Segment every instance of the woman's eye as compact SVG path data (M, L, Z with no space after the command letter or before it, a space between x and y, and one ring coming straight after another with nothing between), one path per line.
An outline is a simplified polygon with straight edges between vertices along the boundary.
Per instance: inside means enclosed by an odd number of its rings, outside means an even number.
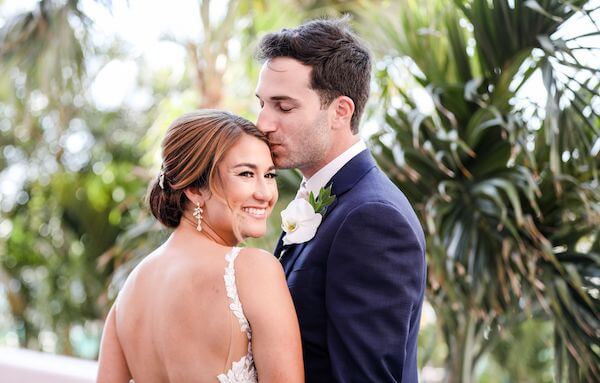
M268 173L264 176L270 179L274 179L277 178L278 175L275 173Z
M241 173L240 172L239 176L251 178L250 177L254 176L253 175L253 173L249 171L245 171Z

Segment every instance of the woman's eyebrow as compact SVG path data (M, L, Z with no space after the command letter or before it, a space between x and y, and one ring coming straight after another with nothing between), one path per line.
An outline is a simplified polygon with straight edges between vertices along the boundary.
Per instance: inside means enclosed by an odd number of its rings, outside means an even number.
M254 170L258 169L258 166L254 164L250 163L242 163L235 165L234 168L243 167L248 167ZM273 165L268 168L269 171L275 169L275 166Z

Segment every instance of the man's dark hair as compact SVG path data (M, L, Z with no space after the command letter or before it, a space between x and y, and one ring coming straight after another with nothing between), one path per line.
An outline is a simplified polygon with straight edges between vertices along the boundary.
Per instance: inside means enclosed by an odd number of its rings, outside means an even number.
M346 18L327 20L314 20L293 29L283 29L279 32L267 34L260 42L256 58L263 62L277 57L289 57L312 67L310 87L318 93L322 107L326 107L336 98L340 96L347 96L353 100L355 108L351 121L351 129L354 134L358 133L359 122L369 95L371 64L371 58L368 50L351 31Z

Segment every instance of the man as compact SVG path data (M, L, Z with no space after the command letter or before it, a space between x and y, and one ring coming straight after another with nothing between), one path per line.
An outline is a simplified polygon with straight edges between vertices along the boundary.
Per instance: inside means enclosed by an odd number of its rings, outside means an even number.
M307 382L417 382L417 339L426 278L424 235L416 215L403 194L378 168L358 133L359 122L369 95L371 63L369 52L352 33L344 20L318 20L309 22L295 29L287 29L265 36L260 43L258 57L263 63L256 91L261 107L257 125L268 136L275 164L280 168L298 168L304 176L297 198L307 198L311 191L316 197L322 188L330 186L335 200L327 209L313 238L305 242L284 246L281 239L274 254L281 259L300 322Z

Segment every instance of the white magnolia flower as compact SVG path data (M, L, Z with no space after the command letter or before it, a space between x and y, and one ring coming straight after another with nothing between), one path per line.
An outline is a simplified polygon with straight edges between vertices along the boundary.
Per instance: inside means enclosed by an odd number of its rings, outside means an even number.
M286 209L281 212L282 222L282 229L287 233L283 239L284 245L296 244L306 242L313 238L322 220L322 215L314 211L314 209L310 203L304 199L299 198L294 200L288 205Z

